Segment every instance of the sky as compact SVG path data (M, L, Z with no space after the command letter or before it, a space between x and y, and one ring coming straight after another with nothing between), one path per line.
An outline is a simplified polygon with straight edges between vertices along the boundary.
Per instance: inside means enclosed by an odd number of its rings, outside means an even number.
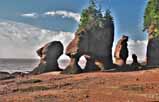
M74 33L78 26L80 19L80 14L82 10L88 6L90 0L1 0L0 7L0 58L34 58L38 56L35 53L36 49L43 45L43 44L53 40L60 40L64 43L65 47L73 37ZM102 6L103 13L108 7L111 11L114 18L115 26L115 42L120 39L121 35L128 35L130 39L129 43L130 54L135 53L140 56L142 60L145 55L145 50L147 42L147 34L144 32L142 30L144 10L147 2L147 0L96 0L98 5ZM142 49L143 51L137 49Z

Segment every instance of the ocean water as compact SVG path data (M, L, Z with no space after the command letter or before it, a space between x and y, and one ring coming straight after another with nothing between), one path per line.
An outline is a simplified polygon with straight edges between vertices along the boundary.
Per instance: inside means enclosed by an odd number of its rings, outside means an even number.
M7 72L11 73L18 72L27 72L32 71L37 65L38 67L39 61L38 59L0 59L0 72ZM61 69L65 69L69 64L69 61L71 60L65 59L60 59L62 60L58 60L59 66ZM80 68L84 68L85 66L85 62L86 64L85 60L81 59L79 62L79 65L82 67Z
M0 59L0 71L9 72L9 73L18 72L25 72L32 71L38 64L38 60L36 59Z

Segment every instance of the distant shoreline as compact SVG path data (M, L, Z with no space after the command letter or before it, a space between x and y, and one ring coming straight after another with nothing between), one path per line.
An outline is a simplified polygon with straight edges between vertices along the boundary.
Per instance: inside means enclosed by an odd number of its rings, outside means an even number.
M16 58L0 58L0 72L6 72L10 73L19 72L25 72L23 73L31 71L38 65L39 59L30 59L22 58L24 59Z
M5 60L5 59L18 60L39 60L39 58L0 58L1 59Z

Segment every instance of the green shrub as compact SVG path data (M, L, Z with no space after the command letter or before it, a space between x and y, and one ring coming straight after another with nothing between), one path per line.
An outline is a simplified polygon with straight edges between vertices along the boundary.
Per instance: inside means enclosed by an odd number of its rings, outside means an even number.
M148 29L151 24L155 24L156 27L154 32L153 35L155 37L159 36L159 0L149 0L147 6L145 10L144 21L144 31L147 30L148 30Z

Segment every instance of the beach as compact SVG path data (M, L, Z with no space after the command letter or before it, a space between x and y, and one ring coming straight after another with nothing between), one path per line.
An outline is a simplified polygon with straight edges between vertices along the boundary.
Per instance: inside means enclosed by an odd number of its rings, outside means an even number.
M63 75L58 73L60 72L55 72L47 73L39 75L29 75L21 77L17 77L14 79L4 80L0 81L0 102L158 102L159 100L159 69L154 69L150 70L147 70L131 72L99 72L85 73L74 75Z

